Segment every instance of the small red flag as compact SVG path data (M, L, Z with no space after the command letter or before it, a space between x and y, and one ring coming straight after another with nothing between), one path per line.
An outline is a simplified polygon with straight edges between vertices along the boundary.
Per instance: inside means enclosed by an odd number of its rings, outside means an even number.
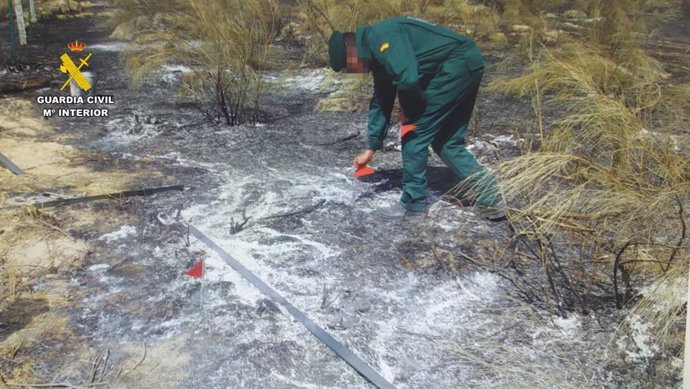
M203 276L203 259L199 259L193 267L187 270L184 274L193 277L198 278L202 278Z
M354 172L355 177L359 178L371 175L375 173L374 169L373 169L366 164L359 164L355 163L354 166L355 169Z

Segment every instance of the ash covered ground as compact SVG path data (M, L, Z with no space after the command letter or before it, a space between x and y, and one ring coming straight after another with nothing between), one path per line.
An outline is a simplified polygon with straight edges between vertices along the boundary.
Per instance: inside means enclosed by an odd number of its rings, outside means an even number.
M489 257L512 239L508 224L488 222L441 196L457 182L436 156L431 159L430 186L433 195L429 219L421 228L385 223L373 217L372 210L395 203L400 195L400 154L393 148L378 155L373 164L380 172L371 182L357 181L352 174L352 158L362 147L367 111L327 113L315 111L316 102L339 89L339 84L326 69L303 69L286 74L277 70L265 74L274 87L265 95L261 123L230 127L208 125L194 109L174 103L173 95L178 78L186 69L172 66L163 69L157 79L138 90L131 89L117 57L125 44L108 40L106 34L94 34L92 67L98 71L97 93L114 96L109 118L52 118L66 142L109 157L91 162L93 168L158 169L167 177L139 183L142 188L179 182L186 191L129 200L118 205L127 223L110 223L109 232L77 232L91 244L85 267L72 272L65 295L81 296L66 312L77 333L94 348L109 351L109 367L114 370L132 359L142 361L123 375L114 375L106 386L121 388L362 388L373 387L278 306L266 298L185 229L160 222L179 216L184 223L192 223L399 388L574 387L644 387L644 360L653 354L643 336L626 340L615 334L618 313L561 318L517 299L511 285L495 275L472 266L464 257ZM524 120L529 105L502 106L499 97L483 93L477 109L482 114L479 129L469 140L473 151L488 166L516 152L516 140L505 131L517 120ZM71 370L71 356L46 353L39 374L54 382L80 382L85 372ZM201 257L206 261L206 276L200 281L182 273ZM57 92L57 83L48 88L27 93L26 97ZM397 142L392 128L390 142Z

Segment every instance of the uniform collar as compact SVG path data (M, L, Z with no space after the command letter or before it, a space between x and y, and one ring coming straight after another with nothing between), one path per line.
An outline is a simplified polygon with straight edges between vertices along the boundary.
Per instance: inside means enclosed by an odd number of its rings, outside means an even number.
M367 61L371 61L371 51L367 44L365 38L369 30L369 25L361 25L357 27L355 35L356 43L358 51L358 57Z

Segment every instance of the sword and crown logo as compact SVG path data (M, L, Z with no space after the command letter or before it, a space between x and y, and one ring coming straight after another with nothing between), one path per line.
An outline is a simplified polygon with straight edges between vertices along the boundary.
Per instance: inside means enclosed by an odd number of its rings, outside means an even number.
M90 90L92 86L88 79L82 74L81 70L84 66L88 67L89 66L88 62L92 54L90 53L84 58L79 58L79 64L78 66L66 52L60 58L62 62L59 70L63 73L69 74L69 78L67 80L62 86L60 90L63 91L68 84L73 81L77 84L79 88L86 92ZM87 46L82 42L75 40L74 42L70 42L67 46L71 52L79 54L85 50Z

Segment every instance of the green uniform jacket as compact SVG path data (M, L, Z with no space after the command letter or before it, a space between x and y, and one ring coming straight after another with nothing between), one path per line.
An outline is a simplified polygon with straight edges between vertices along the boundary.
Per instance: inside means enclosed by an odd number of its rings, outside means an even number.
M423 114L423 108L427 100L434 99L434 91L427 91L426 87L436 75L451 52L458 50L464 55L469 69L474 70L484 66L484 60L474 42L470 39L446 28L419 19L408 17L394 17L370 26L366 25L359 26L356 31L356 38L359 57L368 61L374 77L374 95L370 104L368 121L367 148L379 150L386 135L396 94L405 113L414 122L416 118Z

